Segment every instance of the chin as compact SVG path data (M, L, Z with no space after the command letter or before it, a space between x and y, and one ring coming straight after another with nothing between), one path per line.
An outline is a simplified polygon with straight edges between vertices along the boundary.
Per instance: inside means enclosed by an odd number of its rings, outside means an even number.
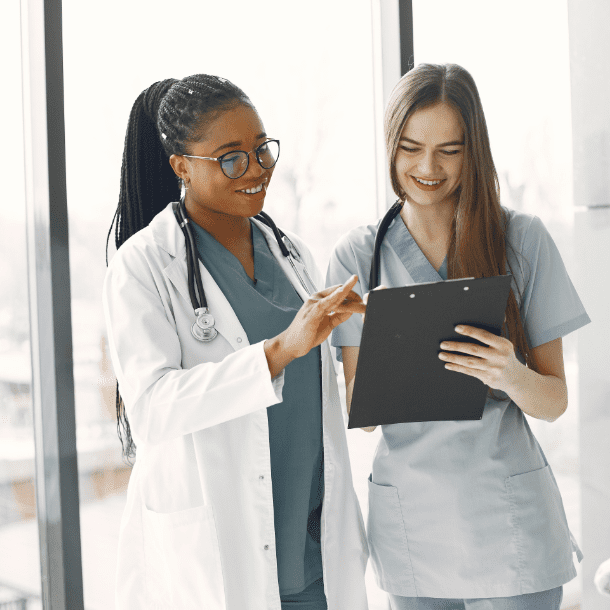
M434 205L441 202L445 198L433 197L422 197L419 193L414 197L407 193L406 202L408 203L423 206L429 206Z

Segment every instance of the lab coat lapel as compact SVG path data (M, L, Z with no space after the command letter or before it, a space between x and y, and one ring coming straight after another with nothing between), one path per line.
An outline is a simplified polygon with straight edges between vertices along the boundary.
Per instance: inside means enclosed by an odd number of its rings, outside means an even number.
M172 261L164 270L165 274L188 304L192 307L188 286L188 273L186 261L186 250L184 236L174 217L171 204L154 218L150 225L156 242L170 254L174 257ZM211 275L198 258L198 262L209 310L215 320L215 327L225 338L235 350L242 348L249 345L247 335L227 299ZM241 343L236 342L237 337L242 339ZM193 323L195 318L193 313Z
M278 262L287 277L291 282L296 291L304 302L308 299L309 295L302 286L298 277L294 271L287 257L285 257L282 253L272 230L265 224L253 218L251 220L259 227L266 239L270 250ZM319 285L315 289L320 290Z
M413 281L413 283L421 283L442 281L442 278L425 256L411 235L400 215L398 215L389 228L384 241L392 248L403 264Z

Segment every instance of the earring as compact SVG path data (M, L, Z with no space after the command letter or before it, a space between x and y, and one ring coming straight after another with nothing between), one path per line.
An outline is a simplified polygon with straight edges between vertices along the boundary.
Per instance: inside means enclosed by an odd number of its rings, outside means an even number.
M180 204L183 206L185 201L186 192L188 189L188 184L190 184L190 181L187 183L183 178L181 182Z

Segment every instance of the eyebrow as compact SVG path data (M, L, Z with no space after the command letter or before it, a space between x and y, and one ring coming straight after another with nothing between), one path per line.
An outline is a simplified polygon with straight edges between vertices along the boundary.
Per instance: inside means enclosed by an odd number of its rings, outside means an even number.
M456 140L439 144L437 147L443 147L457 145L464 145L464 140L460 141ZM423 144L409 138L405 137L401 137L398 141L407 141L414 144L421 146L423 145Z
M215 150L212 154L213 155L214 155L219 151L226 148L233 148L237 146L239 146L243 143L240 141L234 141L222 145ZM267 135L264 131L257 136L256 137L257 140L266 137Z

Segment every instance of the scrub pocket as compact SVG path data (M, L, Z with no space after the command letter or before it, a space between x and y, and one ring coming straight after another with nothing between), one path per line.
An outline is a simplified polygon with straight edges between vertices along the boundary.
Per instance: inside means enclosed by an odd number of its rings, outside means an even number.
M552 584L548 588L562 584L576 575L572 559L573 545L561 497L549 465L540 469L526 473L509 477L505 481L511 507L511 519L514 538L519 557L519 569L523 593L533 592L557 580L562 580L557 584Z
M155 607L185 610L200 610L205 602L205 610L224 610L226 606L218 540L212 508L206 504L198 507L170 513L159 513L143 508L147 580L147 586Z
M379 485L372 482L372 474L368 478L369 500L369 509L367 523L367 533L371 559L380 587L386 590L399 591L404 595L414 595L414 585L413 572L409 553L408 542L397 488L392 486Z

